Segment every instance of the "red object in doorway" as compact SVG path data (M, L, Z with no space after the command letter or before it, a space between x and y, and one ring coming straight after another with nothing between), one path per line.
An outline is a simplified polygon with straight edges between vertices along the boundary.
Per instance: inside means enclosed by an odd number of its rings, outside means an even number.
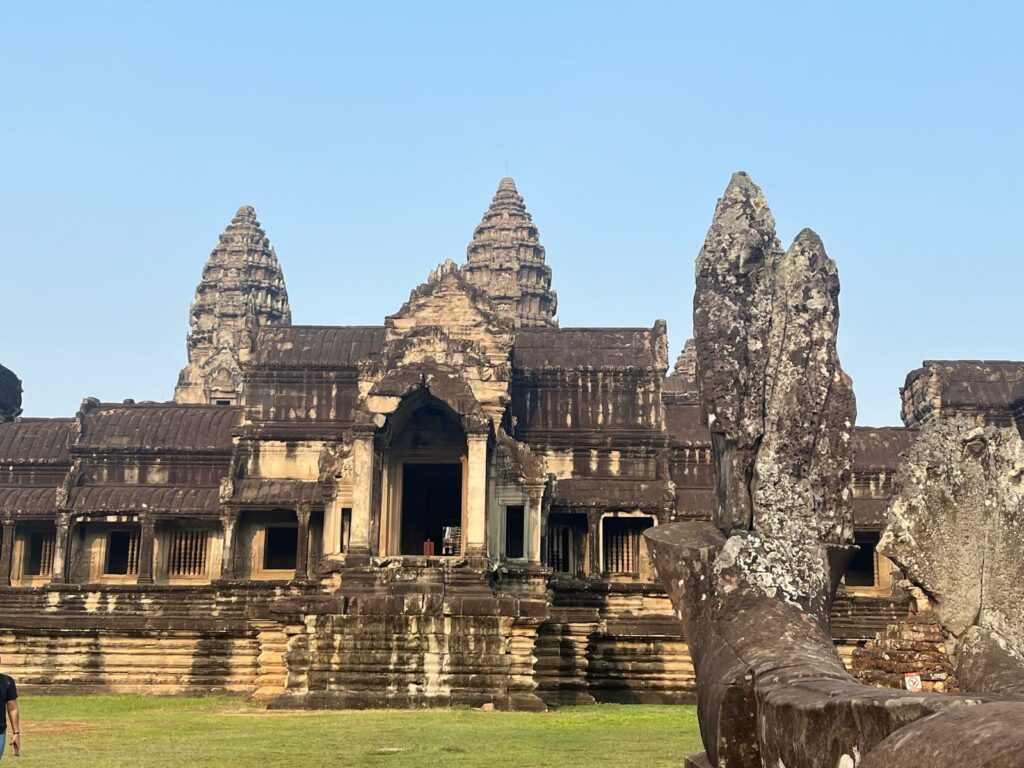
M429 539L423 542L423 555L427 557L433 557L435 553L435 546L432 540Z

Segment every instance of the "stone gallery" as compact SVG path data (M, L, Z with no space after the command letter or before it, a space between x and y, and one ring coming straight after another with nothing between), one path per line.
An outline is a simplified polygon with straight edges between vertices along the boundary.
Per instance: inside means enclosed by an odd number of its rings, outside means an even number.
M904 428L856 428L852 384L835 357L838 276L818 237L807 229L783 252L765 198L744 174L735 175L720 203L698 262L695 334L671 368L664 321L645 328L559 328L551 274L538 231L511 179L503 179L461 263L444 262L379 326L293 326L282 267L252 207L240 207L205 264L190 314L187 359L170 402L106 403L87 397L73 418L21 418L21 382L0 366L0 656L27 691L242 692L282 706L361 707L467 704L522 709L598 701L684 702L698 699L694 672L715 652L692 632L730 639L711 619L685 620L687 597L658 583L647 546L675 524L702 525L704 547L723 547L713 566L718 585L733 569L800 602L826 640L836 674L847 666L864 682L900 688L907 672L919 673L927 690L947 691L994 674L985 652L1022 627L997 597L958 591L978 561L968 542L990 521L946 514L941 526L921 525L923 513L984 497L977 468L950 470L960 483L945 496L928 483L934 467L962 456L1019 450L1011 440L1024 419L1024 362L930 361L909 374L902 390ZM958 553L959 576L922 553L944 548ZM1011 561L1012 542L995 525L992 557ZM842 552L845 568L826 568L817 553L826 544ZM758 746L725 738L724 751L747 756ZM735 717L750 726L749 701L736 699ZM659 556L659 569L672 573L679 549ZM756 532L763 541L724 539L734 531ZM741 620L748 604L722 601ZM961 636L975 655L955 654ZM882 536L890 503L894 528Z

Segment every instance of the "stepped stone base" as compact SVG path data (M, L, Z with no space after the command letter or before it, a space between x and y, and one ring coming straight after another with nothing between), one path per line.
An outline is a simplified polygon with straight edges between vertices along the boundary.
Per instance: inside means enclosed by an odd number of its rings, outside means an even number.
M121 585L0 588L0 656L25 692L106 692L165 695L228 693L253 697L277 707L334 708L468 706L492 705L499 709L532 710L599 702L646 703L693 703L696 685L689 649L663 591L646 583L562 582L531 573L489 581L489 572L477 569L396 569L365 567L347 569L319 582L225 582L184 587Z
M535 694L534 651L538 627L547 617L547 602L503 596L449 596L441 594L356 596L340 605L325 604L318 614L309 606L302 626L296 628L285 655L290 674L284 692L272 701L272 707L396 708L491 704L499 709L544 710L546 704Z

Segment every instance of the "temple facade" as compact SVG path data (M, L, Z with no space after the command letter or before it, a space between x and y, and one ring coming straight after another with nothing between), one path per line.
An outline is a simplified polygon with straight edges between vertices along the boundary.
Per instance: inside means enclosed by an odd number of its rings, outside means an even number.
M13 405L0 412L0 657L25 688L153 692L233 691L271 700L278 706L409 706L489 703L518 710L589 701L689 701L695 692L688 651L665 593L655 584L642 531L674 520L710 518L716 504L710 435L701 412L692 347L685 348L671 369L664 321L642 328L559 328L549 265L535 225L511 179L503 179L468 248L466 262L441 265L379 326L293 326L282 268L252 207L240 208L206 263L190 314L187 359L170 403L104 403L87 397L76 415L63 419L19 418ZM832 614L836 642L847 652L907 613L890 564L874 552L896 469L921 422L954 414L1003 423L1024 420L1024 363L930 362L909 375L903 391L905 428L857 428L852 489L858 554Z

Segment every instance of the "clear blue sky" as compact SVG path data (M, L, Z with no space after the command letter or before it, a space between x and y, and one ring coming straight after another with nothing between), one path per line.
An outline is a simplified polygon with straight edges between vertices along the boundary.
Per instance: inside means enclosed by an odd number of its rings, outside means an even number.
M1024 96L1023 3L673 3L40 3L0 0L0 280L0 360L24 379L27 416L73 415L83 396L168 400L185 357L187 311L205 259L239 204L254 204L283 264L296 324L380 324L441 259L459 259L507 164L538 225L554 272L562 326L669 324L673 357L690 333L693 266L716 201L734 170L747 170L768 195L785 245L804 226L817 230L841 270L842 361L855 380L862 425L899 423L898 390L906 373L926 358L1024 358L1021 342Z

